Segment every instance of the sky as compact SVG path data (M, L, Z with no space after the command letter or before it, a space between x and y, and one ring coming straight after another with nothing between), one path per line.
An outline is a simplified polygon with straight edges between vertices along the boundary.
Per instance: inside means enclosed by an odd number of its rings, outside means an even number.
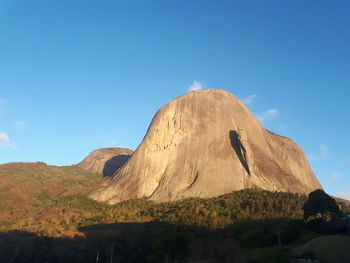
M350 199L350 104L350 1L346 0L283 0L230 1L198 0L152 0L146 1L124 0L0 0L0 163L19 161L41 161L55 165L69 165L79 162L92 150L103 147L126 147L135 150L142 139L155 112L168 101L191 90L202 89L224 89L234 94L243 101L267 129L292 139L302 147L318 179L328 193Z

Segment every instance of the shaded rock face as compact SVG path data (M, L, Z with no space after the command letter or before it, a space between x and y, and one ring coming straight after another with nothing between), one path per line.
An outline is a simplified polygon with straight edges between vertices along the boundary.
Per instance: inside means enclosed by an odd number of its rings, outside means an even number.
M132 152L131 150L122 148L103 148L92 151L82 162L80 162L77 166L92 172L97 173L103 174L103 176L111 176L121 168L131 156Z
M223 90L201 90L188 93L173 100L164 106L156 113L142 142L127 163L107 182L91 194L92 199L113 204L127 199L145 197L157 201L168 201L191 197L198 197L207 198L247 188L259 188L274 191L284 191L300 193L308 193L316 189L322 188L310 168L305 156L299 146L289 139L272 133L264 129L247 107L232 94Z

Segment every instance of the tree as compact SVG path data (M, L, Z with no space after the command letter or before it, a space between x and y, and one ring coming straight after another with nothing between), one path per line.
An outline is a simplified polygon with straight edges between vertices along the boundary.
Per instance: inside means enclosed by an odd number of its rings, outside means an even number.
M332 219L338 218L342 216L342 213L339 208L335 200L330 196L320 189L318 189L310 193L308 199L303 206L304 214L304 220L306 220L313 217L320 218L325 221Z

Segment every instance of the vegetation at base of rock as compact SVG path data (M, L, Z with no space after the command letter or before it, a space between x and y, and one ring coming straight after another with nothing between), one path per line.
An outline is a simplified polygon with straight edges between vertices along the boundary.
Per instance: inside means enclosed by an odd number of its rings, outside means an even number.
M35 220L32 218L19 220L21 221L13 225L9 229L18 229L36 232L51 236L63 235L68 231L75 230L79 227L95 224L100 224L120 222L139 222L154 221L198 226L213 229L221 229L234 224L249 225L252 220L260 220L278 218L301 219L303 214L302 207L306 200L306 196L297 194L278 192L273 192L254 190L242 190L214 198L206 199L193 198L180 201L165 203L157 203L143 199L130 200L111 206L92 200L83 195L65 196L57 198L50 198L46 192L42 193L36 197L43 202L49 200L55 205L48 209L46 216L40 220ZM3 227L2 230L10 230Z
M206 199L192 198L179 201L164 203L157 203L143 199L128 200L112 206L92 200L81 194L55 197L46 192L42 192L36 196L43 210L37 214L26 218L14 215L9 221L4 220L0 227L2 231L15 230L23 230L38 233L49 236L64 236L78 231L78 228L96 224L109 224L119 222L149 222L153 221L202 227L215 230L230 227L240 226L236 231L240 236L242 242L247 247L255 247L270 243L276 239L276 225L282 225L281 235L286 242L295 241L298 237L307 235L302 227L303 206L307 199L305 195L280 192L272 192L261 190L248 189L235 192L218 197ZM267 219L274 219L276 224L271 227L263 223ZM258 221L260 226L254 228ZM250 230L245 232L245 228ZM36 201L33 205L36 207ZM44 215L38 217L41 213Z
M157 203L144 199L128 200L112 206L94 201L86 197L93 187L104 180L100 175L87 172L77 167L59 167L38 163L30 164L9 164L1 167L0 174L3 179L0 183L0 228L2 232L0 236L0 262L8 262L12 257L14 262L94 262L99 252L100 262L109 262L112 246L115 252L113 262L176 262L214 258L222 262L239 262L244 259L253 262L272 262L277 259L281 262L290 254L283 248L271 248L271 246L287 245L293 247L306 243L321 234L303 223L303 206L307 199L305 195L251 189L234 192L214 198L205 199L193 198L167 203ZM347 208L345 202L342 206L344 212Z
M308 197L303 195L279 192L271 192L251 189L239 191L213 198L205 199L194 198L168 203L157 203L143 199L128 200L112 206L96 202L81 194L67 196L53 197L43 192L37 197L45 202L50 199L53 205L49 207L46 214L38 219L32 218L20 221L15 224L1 226L6 233L0 234L0 241L3 251L0 260L7 261L17 249L16 262L26 262L29 258L32 262L47 260L51 262L94 262L98 252L101 262L106 262L111 256L112 247L117 253L113 256L116 262L172 262L193 259L219 258L219 262L241 262L243 256L249 262L287 262L289 251L283 248L271 248L271 246L285 245L294 246L310 241L318 235L304 226L302 208Z

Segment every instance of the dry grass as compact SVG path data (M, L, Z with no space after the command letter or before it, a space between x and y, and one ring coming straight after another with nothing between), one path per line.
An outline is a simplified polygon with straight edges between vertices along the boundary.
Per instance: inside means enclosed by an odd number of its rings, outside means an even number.
M50 210L54 205L55 200L60 197L87 193L95 186L102 182L103 178L97 174L92 174L80 168L73 166L60 167L47 165L41 162L35 163L12 163L0 165L0 223L0 230L25 219L32 218L46 210Z

